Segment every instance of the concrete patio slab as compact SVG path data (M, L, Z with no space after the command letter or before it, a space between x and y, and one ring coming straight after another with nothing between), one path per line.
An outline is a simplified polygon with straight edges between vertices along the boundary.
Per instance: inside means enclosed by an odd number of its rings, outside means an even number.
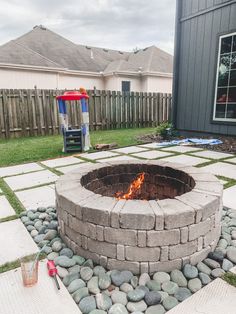
M233 157L233 158L226 160L231 163L235 163L236 165L236 157ZM231 156L232 156L232 155L231 154Z
M171 151L181 153L187 153L201 150L203 149L191 146L173 146L171 147L166 147L161 150L166 151Z
M229 181L226 181L221 179L219 180L222 185L223 183L223 185L227 183Z
M76 164L83 162L81 159L76 158L72 156L67 157L59 158L43 161L41 163L48 167L55 168L57 167L69 165Z
M81 314L81 312L65 287L59 279L60 290L56 290L55 284L52 278L48 276L47 272L46 261L39 261L39 275L38 283L34 286L26 289L22 284L21 270L19 268L0 274L0 305L1 303L0 312L2 314L55 314L62 314L66 313L75 314Z
M0 259L0 266L8 262L12 262L16 260L25 256L33 254L38 252L38 248L26 229L20 219L8 221L6 222L0 223L0 246L1 250ZM0 314L2 309L0 306Z
M229 208L234 209L236 210L236 186L232 186L232 187L225 189L223 193L223 204L224 206Z
M1 167L0 170L0 177L12 176L15 175L31 172L41 170L43 170L43 167L42 167L36 163L26 163L28 164L16 165L17 166Z
M15 193L18 198L26 210L35 209L39 208L37 207L42 207L55 206L55 187L53 186L44 186L36 188L20 191Z
M48 170L43 170L45 171L40 171L38 172L20 175L16 176L8 177L4 179L5 181L13 191L20 189L23 189L35 186L49 183L54 182L58 179L57 175Z
M143 144L138 145L138 147L143 147L151 149L159 149L162 147L156 144L160 144L156 142L157 143L153 142L155 143Z
M207 150L204 150L204 151L192 153L192 155L205 158L216 159L220 159L229 157L233 157L233 155L231 154L219 152Z
M236 288L228 284L221 279L216 279L211 283L206 286L202 289L197 292L192 296L181 303L168 312L168 314L200 314L198 313L207 314L223 314L221 313L230 314L235 314L236 304Z
M147 159L153 159L160 158L173 155L172 153L160 151L154 150L149 150L149 151L137 153L132 155L138 157L139 157Z
M110 151L102 151L100 152L90 153L86 153L78 155L78 157L87 158L85 159L95 160L103 158L107 158L115 156L119 155L118 154L114 152Z
M131 146L127 147L119 148L112 151L115 152L127 154L136 153L148 150L145 148L143 148L139 146L140 147L136 146Z
M174 162L184 164L188 166L195 166L202 163L209 161L210 160L206 159L191 156L185 155L177 155L179 156L167 157L169 158L164 158L165 161Z
M98 162L102 163L103 162L116 161L120 161L133 160L137 160L137 158L135 158L129 155L121 155L123 156L119 156L105 159L98 160Z
M8 201L5 196L0 196L0 219L8 217L16 214L14 210Z
M203 169L213 174L222 176L233 179L236 179L236 165L229 164L229 163L222 162L218 162L204 167Z
M64 174L79 168L82 168L90 163L87 162L83 162L83 163L72 165L67 166L58 168L55 169L63 173Z

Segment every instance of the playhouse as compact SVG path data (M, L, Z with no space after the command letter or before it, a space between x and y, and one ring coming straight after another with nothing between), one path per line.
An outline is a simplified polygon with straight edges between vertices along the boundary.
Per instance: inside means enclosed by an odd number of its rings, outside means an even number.
M58 102L59 115L60 123L60 128L63 135L63 141L64 143L63 152L82 151L88 151L90 148L89 123L88 101L89 97L85 89L81 88L80 87L80 91L67 91L62 95L56 97ZM82 113L81 129L71 129L68 124L67 103L71 101L80 101L81 105Z

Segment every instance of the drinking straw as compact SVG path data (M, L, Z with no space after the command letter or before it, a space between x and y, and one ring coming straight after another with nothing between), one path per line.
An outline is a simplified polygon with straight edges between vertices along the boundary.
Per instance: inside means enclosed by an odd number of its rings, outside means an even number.
M32 272L39 257L39 256L44 249L47 245L46 243L37 254L31 268L30 272Z

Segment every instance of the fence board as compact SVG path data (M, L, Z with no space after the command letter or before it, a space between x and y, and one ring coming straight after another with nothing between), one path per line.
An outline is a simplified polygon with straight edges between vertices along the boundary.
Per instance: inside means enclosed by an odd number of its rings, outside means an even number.
M92 130L125 128L134 127L141 127L156 126L170 117L170 113L172 101L171 94L133 92L129 93L125 92L89 90L89 106L90 128ZM56 95L64 93L64 90L10 90L0 89L0 138L9 138L27 136L59 134L59 117L56 99ZM69 122L73 129L81 127L81 107L79 102L72 102L68 108Z

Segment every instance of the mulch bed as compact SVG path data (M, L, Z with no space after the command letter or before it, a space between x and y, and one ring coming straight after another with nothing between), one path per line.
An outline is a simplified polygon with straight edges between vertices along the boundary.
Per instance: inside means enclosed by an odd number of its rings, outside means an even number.
M203 148L209 150L217 151L221 152L236 153L236 136L217 136L213 137L201 136L201 138L209 139L214 138L216 138L222 141L224 143L217 145L196 145L196 147ZM138 137L138 140L142 142L142 143L155 142L160 142L164 141L164 140L160 138L160 136L153 134L148 134L150 135L145 135ZM171 140L180 140L185 138L180 136L180 137L171 138Z

